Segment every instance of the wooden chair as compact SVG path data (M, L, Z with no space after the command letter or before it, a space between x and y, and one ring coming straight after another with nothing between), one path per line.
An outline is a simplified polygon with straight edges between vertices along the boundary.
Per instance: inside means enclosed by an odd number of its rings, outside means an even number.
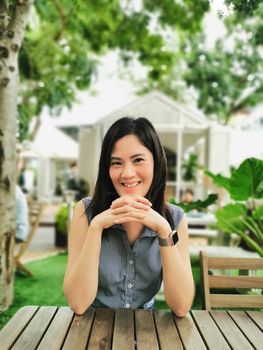
M26 240L21 243L18 244L18 248L14 258L16 270L19 272L22 272L29 276L32 276L32 272L20 261L27 250L35 234L40 223L41 217L42 217L45 206L44 202L31 201L28 203L29 213L29 218L30 230Z
M208 257L205 252L200 251L201 280L202 282L202 305L203 309L210 310L213 308L263 308L263 299L262 290L261 291L261 295L255 295L247 294L243 295L239 294L217 294L211 293L211 289L249 289L253 288L257 289L263 289L263 275L259 276L254 276L248 273L249 270L263 270L263 258L236 258L214 257ZM247 270L247 274L235 276L210 274L212 269L221 270L232 269L236 269L240 271Z

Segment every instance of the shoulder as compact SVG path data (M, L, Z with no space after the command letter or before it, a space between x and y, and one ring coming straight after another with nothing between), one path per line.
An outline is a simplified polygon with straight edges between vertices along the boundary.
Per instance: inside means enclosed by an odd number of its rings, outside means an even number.
M87 209L88 209L90 205L91 201L92 198L90 197L86 197L80 200L82 201L79 202L82 202L86 210Z
M82 199L79 203L82 203L82 206L84 206L84 209L89 222L91 221L92 213L91 205L92 199L91 197L86 197Z
M167 206L169 211L171 214L174 221L175 227L179 227L178 226L180 222L184 216L184 212L183 209L176 205L170 203L166 203Z

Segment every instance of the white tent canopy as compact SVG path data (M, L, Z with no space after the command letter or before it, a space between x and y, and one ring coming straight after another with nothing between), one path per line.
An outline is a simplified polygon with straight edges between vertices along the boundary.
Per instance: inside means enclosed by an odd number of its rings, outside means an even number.
M67 160L74 160L78 159L79 147L77 142L76 142L62 131L53 126L47 121L43 122L41 121L35 137L32 143L28 144L28 148L23 154L24 156L36 158L45 158Z

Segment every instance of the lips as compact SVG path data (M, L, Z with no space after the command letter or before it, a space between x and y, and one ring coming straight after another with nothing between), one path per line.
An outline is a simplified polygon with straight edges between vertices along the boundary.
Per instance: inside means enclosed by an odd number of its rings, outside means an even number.
M122 183L123 186L127 188L133 188L137 186L142 182L138 181L137 182L129 183Z

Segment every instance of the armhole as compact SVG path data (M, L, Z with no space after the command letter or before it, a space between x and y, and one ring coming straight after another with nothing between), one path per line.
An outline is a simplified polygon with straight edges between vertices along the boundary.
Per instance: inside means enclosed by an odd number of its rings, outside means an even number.
M86 197L82 199L82 201L84 205L85 213L89 224L90 224L92 216L90 205L91 201L91 198L90 197Z
M184 216L184 212L183 209L175 205L171 205L171 203L168 207L170 211L174 225L174 228L177 229L181 221Z

